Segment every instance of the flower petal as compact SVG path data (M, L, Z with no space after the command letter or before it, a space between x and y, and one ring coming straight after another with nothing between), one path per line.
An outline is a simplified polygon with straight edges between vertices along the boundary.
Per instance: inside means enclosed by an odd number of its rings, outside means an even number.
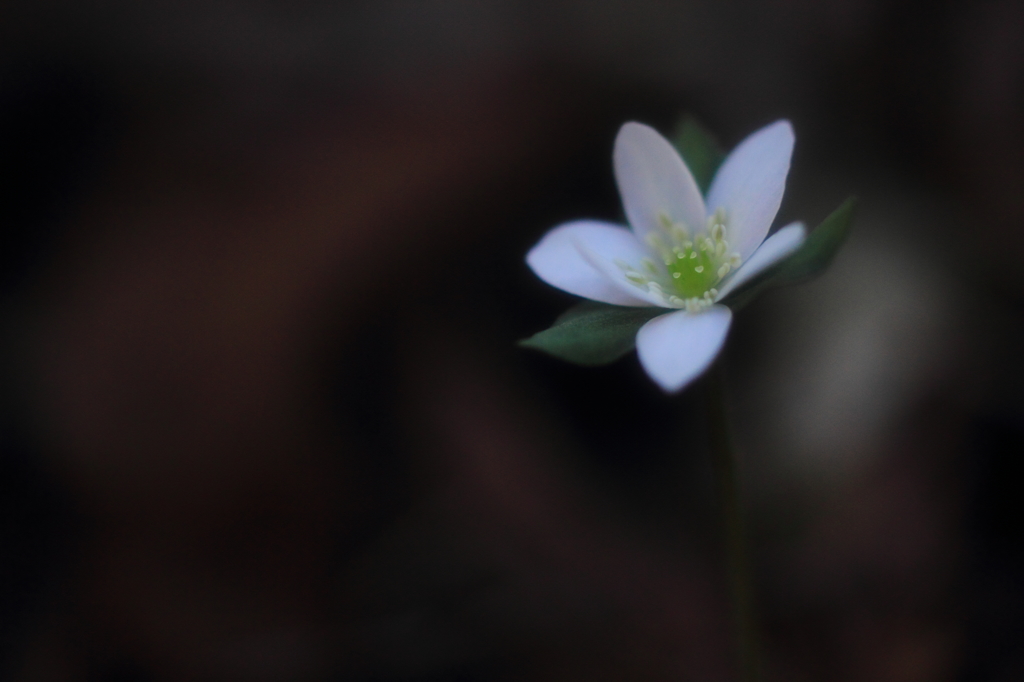
M743 260L747 259L764 240L780 206L785 187L794 141L793 129L788 121L780 120L750 135L726 158L711 184L708 194L708 210L712 213L720 208L725 209L728 225L728 238Z
M716 305L708 310L698 313L680 311L660 316L646 323L638 332L636 342L639 359L647 374L666 392L674 393L699 376L707 369L721 350L731 322L731 312L726 306Z
M552 229L530 250L526 257L527 263L537 276L547 283L570 293L593 300L619 305L634 306L651 306L650 300L632 294L619 283L614 282L599 269L595 268L582 254L578 245L585 244L592 253L613 254L610 259L620 258L630 263L638 262L649 254L630 231L622 227L602 222L581 220L563 224Z
M619 263L626 263L638 272L643 272L643 259L650 259L650 255L633 233L621 230L628 235L637 251L631 254L610 241L588 240L576 239L575 244L583 259L616 286L627 296L640 299L640 302L619 304L624 305L670 307L662 294L652 292L649 288L640 286L630 281Z
M703 230L706 217L703 197L691 173L674 147L654 129L639 123L631 122L623 125L616 138L613 155L614 172L626 215L631 227L642 241L651 230L659 229L659 214L666 214L672 221L685 223L692 232Z
M742 264L724 283L720 290L716 300L723 300L725 296L757 275L794 253L804 242L806 238L806 230L803 224L799 222L794 222L782 228L763 242L747 261Z

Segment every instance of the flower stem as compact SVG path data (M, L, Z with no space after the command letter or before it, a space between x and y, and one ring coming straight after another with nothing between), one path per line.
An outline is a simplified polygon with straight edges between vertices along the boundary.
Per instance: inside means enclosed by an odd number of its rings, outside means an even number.
M724 538L724 546L732 608L735 655L740 681L745 682L757 682L761 679L759 660L759 641L754 609L750 567L747 552L736 460L727 408L724 363L720 360L710 369L708 382L709 398L708 402L712 458Z

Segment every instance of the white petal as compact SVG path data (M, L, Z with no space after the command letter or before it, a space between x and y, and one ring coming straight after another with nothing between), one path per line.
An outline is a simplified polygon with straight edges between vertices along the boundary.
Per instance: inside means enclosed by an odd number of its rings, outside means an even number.
M750 135L728 156L715 176L708 193L708 209L710 214L721 208L725 208L728 224L728 238L735 249L745 261L763 241L778 211L784 191L794 142L794 134L789 121L781 120Z
M575 221L552 228L527 254L527 263L538 277L549 284L573 294L601 302L630 306L649 306L650 301L634 295L594 267L582 254L578 245L585 244L595 253L612 254L611 259L619 258L630 263L638 262L649 254L630 231L622 227L596 221Z
M707 369L721 350L731 322L731 311L725 306L716 305L708 310L698 313L680 311L660 316L646 323L638 332L636 342L639 359L647 374L664 390L670 393L677 392Z
M601 241L592 239L586 240L576 239L574 243L583 259L627 296L641 299L634 303L623 303L620 305L670 307L661 294L652 293L649 288L640 286L630 281L619 263L625 263L640 274L644 271L643 264L644 259L654 260L633 233L619 229L629 236L631 245L637 250L630 254L618 244L614 244L609 240Z
M614 172L627 218L635 233L642 239L659 225L659 214L667 215L672 221L685 223L692 233L703 229L706 218L704 200L691 173L673 146L655 130L643 124L632 122L623 125L616 138L613 155Z
M736 288L795 252L804 242L806 238L806 231L803 224L799 222L794 222L782 228L763 242L759 248L725 281L715 300L721 300Z

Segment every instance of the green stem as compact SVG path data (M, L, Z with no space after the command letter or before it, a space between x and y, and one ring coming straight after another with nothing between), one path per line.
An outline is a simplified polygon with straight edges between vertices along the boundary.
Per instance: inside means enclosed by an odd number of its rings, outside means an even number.
M720 359L709 371L709 413L712 459L717 487L720 512L723 528L728 581L733 611L733 623L737 664L742 682L757 682L761 679L759 660L759 641L754 609L750 567L746 549L746 542L735 454L727 409L724 363Z

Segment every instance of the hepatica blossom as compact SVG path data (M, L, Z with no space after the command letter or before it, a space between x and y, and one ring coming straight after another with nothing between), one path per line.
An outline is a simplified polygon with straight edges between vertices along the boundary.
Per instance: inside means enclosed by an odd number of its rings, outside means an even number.
M801 223L792 223L768 235L784 193L794 141L790 123L781 120L748 136L724 161L713 141L691 118L682 124L677 140L691 168L673 145L652 129L636 122L623 125L615 141L612 165L629 227L591 220L572 221L553 228L528 252L527 263L544 282L589 300L572 307L549 328L519 343L581 365L601 365L614 361L635 347L645 372L667 393L677 392L709 368L723 347L732 319L732 312L765 288L809 279L823 271L837 252L850 228L855 204L852 196L808 235ZM723 371L711 376L708 411L712 457L718 483L737 638L735 654L739 679L750 682L760 679L757 637L747 566L735 453L731 448ZM703 195L695 174L709 190Z
M795 138L789 121L778 121L750 135L723 161L703 197L691 171L671 143L645 124L627 123L618 131L613 154L614 173L630 228L586 219L562 224L549 231L527 255L527 263L543 281L570 293L615 306L667 309L640 326L634 340L640 361L647 374L666 392L678 391L706 370L722 348L732 319L728 297L745 283L797 251L805 241L805 226L794 222L766 238L781 203Z

